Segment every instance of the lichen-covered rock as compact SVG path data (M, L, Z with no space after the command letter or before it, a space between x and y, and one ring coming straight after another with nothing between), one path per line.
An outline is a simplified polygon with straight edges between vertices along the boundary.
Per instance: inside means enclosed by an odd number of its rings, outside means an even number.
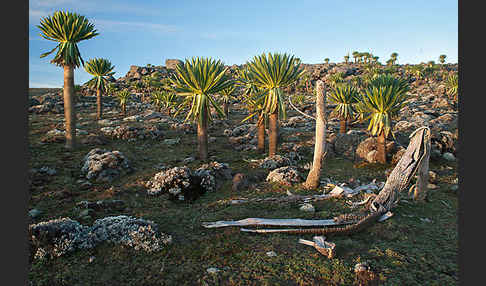
M152 252L162 250L163 246L171 242L171 236L158 231L158 227L154 222L122 215L120 216L108 217L96 220L91 227L85 226L76 221L69 218L61 218L35 224L29 226L29 240L34 259L53 258L58 257L78 249L90 249L103 242L108 242L121 244L148 252Z
M280 167L287 166L291 164L291 160L288 158L284 156L279 155L275 155L273 156L269 156L262 160L259 166L261 168L272 170L276 169Z
M163 135L162 127L158 125L150 126L146 126L143 128L139 127L129 126L121 125L123 126L109 127L104 127L100 129L103 134L111 138L116 139L148 139L146 138L154 139L161 138Z
M167 168L156 174L151 181L146 182L147 192L150 195L158 195L166 193L169 194L169 199L182 200L191 200L195 199L207 191L213 191L219 188L224 181L232 179L231 170L226 163L211 162L200 167L193 172L191 169L186 166L181 167Z
M163 233L159 233L157 225L152 221L121 215L117 216L108 217L96 220L90 228L90 231L97 242L105 241L115 243L119 243L133 248L137 250L143 250L150 253L161 250L165 244L170 243L172 239L171 236Z
M86 209L100 209L98 210L104 209L102 210L109 209L120 209L125 206L125 202L122 200L99 200L95 202L85 201L81 201L76 204L78 207Z
M201 179L201 187L208 191L215 191L221 186L224 181L232 179L231 170L228 164L224 163L220 163L215 161L207 164L202 165L202 166L195 170L194 174Z
M302 177L300 173L295 167L289 166L285 166L276 169L270 172L267 177L265 181L271 182L275 182L283 185L287 185L290 186L295 183L299 183L302 181Z
M53 258L63 255L76 249L93 248L96 242L88 234L88 227L81 225L80 223L69 218L60 218L32 225L29 226L30 242L32 244L35 251L33 255L34 259Z
M84 163L81 172L85 175L86 179L90 180L94 180L100 182L110 182L117 177L121 175L130 173L134 170L130 165L129 161L125 157L120 151L110 151L98 148L94 148L84 158Z
M146 183L146 187L149 188L146 192L150 195L159 195L164 193L168 193L172 198L176 198L180 200L184 200L187 194L190 190L194 189L194 182L193 175L191 171L188 167L184 166L185 167L176 167L164 170L156 174L155 175L152 180L151 180Z

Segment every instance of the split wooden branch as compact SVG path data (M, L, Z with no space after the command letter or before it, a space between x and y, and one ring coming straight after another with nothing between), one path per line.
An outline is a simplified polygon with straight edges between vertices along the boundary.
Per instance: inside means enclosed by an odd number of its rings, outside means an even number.
M296 219L276 219L254 218L247 218L242 220L234 221L224 221L208 222L204 222L202 225L207 228L214 228L230 226L334 226L346 224L342 222L340 224L333 219L316 220Z
M299 243L312 246L320 253L324 255L330 259L334 258L335 254L335 250L336 244L331 242L325 241L325 237L323 236L314 236L312 241L301 239L299 239L298 243Z
M316 120L316 118L314 118L314 117L307 114L301 111L296 107L293 104L291 100L291 96L289 93L289 98L288 96L290 106L296 110L296 111L304 116L313 120Z

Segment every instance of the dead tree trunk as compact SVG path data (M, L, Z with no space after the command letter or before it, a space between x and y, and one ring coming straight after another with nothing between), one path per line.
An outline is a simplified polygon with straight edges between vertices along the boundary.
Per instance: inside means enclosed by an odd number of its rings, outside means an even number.
M402 191L406 188L417 171L421 168L428 173L428 161L430 156L430 129L427 127L421 127L416 130L410 135L411 139L409 145L394 169L389 176L383 188L375 198L371 206L371 210L375 212L375 203L384 206L387 210L391 210L398 202L398 193ZM419 185L418 193L422 192L425 177L422 174ZM425 163L427 166L423 166Z
M422 201L426 199L427 195L428 188L429 172L429 164L431 145L430 138L424 138L424 149L425 154L422 158L423 162L422 160L417 173L417 180L415 185L410 188L410 193L413 197L414 200L418 201ZM431 136L428 134L424 134L424 136Z
M326 122L325 115L326 109L325 94L324 83L320 80L318 80L316 86L316 116L315 143L313 163L312 167L303 186L308 189L315 189L319 186L322 161L324 156L324 152L326 144Z

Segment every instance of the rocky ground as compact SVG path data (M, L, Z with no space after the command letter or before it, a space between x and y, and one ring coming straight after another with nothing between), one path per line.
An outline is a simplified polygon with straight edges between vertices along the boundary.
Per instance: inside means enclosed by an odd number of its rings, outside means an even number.
M351 285L355 281L354 266L366 260L382 285L419 285L423 281L437 281L438 285L456 284L458 280L457 251L457 197L458 113L457 104L444 95L443 81L413 81L411 85L410 98L394 122L395 138L388 138L387 148L389 164L376 164L376 140L368 135L366 123L353 123L347 133L339 135L339 120L328 120L327 155L322 172L320 188L313 191L303 190L299 183L305 180L312 159L315 122L289 109L288 119L281 122L278 156L268 158L256 152L256 123L240 123L247 114L241 103L236 102L230 106L230 120L216 119L209 127L209 162L197 161L195 126L156 110L149 102L144 102L134 94L127 107L128 115L122 116L114 97L104 97L104 119L96 121L96 102L94 96L80 96L76 103L78 114L77 129L79 148L72 153L63 149L65 129L62 96L55 92L31 96L29 109L30 197L28 205L34 252L29 276L34 285L80 285L95 281L106 284L183 285L261 285L254 281L270 284L283 283L310 285L314 283ZM433 134L429 202L415 204L405 196L395 211L395 217L350 237L335 237L329 239L338 245L336 258L329 260L310 248L296 244L297 237L284 235L256 236L241 233L235 228L208 230L200 226L203 221L234 220L250 217L285 218L328 218L352 211L344 198L314 203L310 205L249 203L239 206L228 206L222 202L239 197L252 198L286 196L287 191L297 194L321 194L329 191L328 184L354 188L377 181L382 183L407 146L410 133L420 126L430 126ZM361 70L356 66L313 65L309 67L315 80L340 70L350 75L359 74ZM132 67L125 77L111 80L122 86L154 71L170 73L165 67ZM312 95L306 95L300 109L311 115L314 111ZM97 239L85 234L96 228L104 237ZM51 228L56 230L41 239L42 231ZM102 230L118 224L119 230L110 228L113 233ZM352 198L357 201L366 195L362 192ZM333 106L328 106L327 113L331 112Z

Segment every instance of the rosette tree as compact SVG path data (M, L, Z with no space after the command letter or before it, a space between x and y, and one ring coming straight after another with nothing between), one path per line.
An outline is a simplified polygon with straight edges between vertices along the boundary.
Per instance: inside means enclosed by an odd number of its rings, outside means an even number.
M227 119L229 118L229 104L230 100L234 97L236 89L236 87L235 85L231 85L221 91L220 94L222 95L223 105L223 112Z
M263 97L263 110L269 117L269 157L276 154L278 143L278 120L279 114L284 120L286 117L286 111L282 89L287 87L301 78L305 71L300 67L300 60L287 54L273 53L264 54L265 53L259 56L255 56L252 61L248 63L249 72L254 80L256 86L264 90Z
M396 64L394 63L397 62L398 54L399 53L393 52L390 57L391 63L392 65Z
M446 80L446 90L448 95L452 97L451 98L457 101L458 97L458 74L456 73L452 73L454 74L449 75Z
M199 159L203 160L207 160L208 156L208 122L212 120L212 116L210 110L210 105L212 105L220 116L225 117L223 112L212 96L234 84L221 61L208 58L193 57L192 59L186 59L184 63L180 61L175 68L175 77L169 78L174 86L177 95L185 97L182 106L177 112L178 113L185 107L189 107L189 111L184 121L191 119L197 122L197 136L199 155Z
M261 153L265 153L265 115L263 111L263 103L262 90L257 87L254 80L251 75L247 66L237 71L237 79L236 83L242 88L244 100L245 105L249 112L249 115L242 121L244 122L258 115L257 126L257 151Z
M97 103L97 118L99 121L102 117L102 92L108 92L108 82L107 77L111 76L116 73L113 71L114 67L109 60L102 58L94 58L89 60L88 60L84 66L85 70L94 77L88 82L89 87L96 89Z
M130 97L130 93L126 88L115 93L115 95L119 101L120 106L122 110L122 114L125 115L126 115L126 106L128 101Z
M84 63L78 48L78 43L94 37L98 34L93 24L88 21L86 17L67 11L57 11L51 16L43 17L37 26L40 30L40 36L48 40L53 41L58 43L56 47L48 52L41 54L41 58L45 57L57 50L56 54L50 62L64 68L64 85L63 90L65 119L66 125L66 148L73 150L76 146L76 113L74 103L74 70Z
M345 63L348 64L350 56L348 55L350 54L348 54L344 56Z
M409 90L408 81L403 79L384 74L379 76L371 81L363 96L359 100L358 108L363 114L364 119L370 119L368 127L368 131L370 131L372 136L378 136L377 141L378 161L382 163L386 163L386 152L385 147L386 139L391 132L392 128L392 118L395 117L403 106L405 101L408 97L407 92Z
M442 64L446 63L445 62L445 60L447 56L445 54L441 54L439 57L439 62Z
M346 133L347 129L347 122L354 118L356 112L353 106L357 103L359 94L357 89L349 83L339 83L332 88L330 94L329 92L328 98L331 103L336 104L336 106L330 115L338 117L340 121L340 133Z

